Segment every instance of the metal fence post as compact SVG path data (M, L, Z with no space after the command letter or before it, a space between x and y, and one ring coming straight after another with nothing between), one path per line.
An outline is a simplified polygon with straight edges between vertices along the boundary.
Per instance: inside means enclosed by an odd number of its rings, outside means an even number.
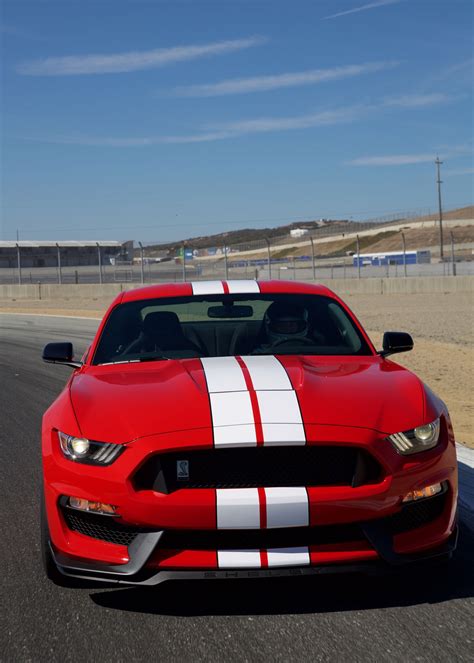
M404 233L403 232L401 233L403 248L403 258L404 272L404 276L407 277L407 272L406 253L406 242Z
M144 268L144 251L142 243L139 240L138 243L140 248L141 264L141 282L143 285L145 281Z
M22 283L21 261L21 258L20 247L18 243L16 244L17 250L17 258L18 278L18 284L21 285Z
M457 271L456 270L455 256L454 247L454 236L452 231L450 231L451 245L451 252L452 272L452 276L456 276Z
M97 241L96 244L98 252L98 256L99 276L99 284L103 284L102 265L102 259L101 254L100 245Z
M310 237L311 246L312 256L312 275L314 282L316 279L316 273L315 268L316 270L315 261L315 254L313 237Z
M60 248L59 243L56 243L57 251L57 257L58 277L58 283L62 285L62 272L61 259Z
M293 275L293 279L295 282L296 278L296 260L295 256L292 257Z
M183 243L182 248L183 253L182 258L182 278L183 282L186 282L187 278L186 269L186 250L185 243Z
M356 238L357 255L358 273L358 277L360 280L361 276L361 272L360 253L360 245L359 236L357 233Z
M268 238L265 238L265 241L267 245L268 265L268 276L270 280L271 278L271 257L270 246L270 242Z
M225 243L224 246L224 259L225 277L226 282L228 279L228 264L227 251L227 247Z

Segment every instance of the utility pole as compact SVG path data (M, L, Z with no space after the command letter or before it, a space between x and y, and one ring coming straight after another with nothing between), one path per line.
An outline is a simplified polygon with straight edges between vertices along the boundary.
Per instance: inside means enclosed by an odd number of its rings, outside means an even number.
M265 243L266 241L267 249L268 271L268 279L271 280L271 257L270 242L268 238L264 238Z
M452 275L456 277L456 265L455 261L454 240L454 236L452 231L450 232L451 242L451 255L452 271Z
M59 243L56 243L57 251L57 259L58 279L58 283L62 285L62 273L61 256Z
M315 262L315 257L314 242L313 237L310 237L311 244L312 260L312 273L313 281L317 280L316 279Z
M100 245L97 241L96 243L98 255L98 259L99 279L99 284L101 284L101 286L103 282L102 265L102 261Z
M144 249L142 244L139 240L138 242L140 249L140 253L141 273L141 284L144 284L145 279L144 268Z
M437 156L435 163L437 167L437 183L438 195L439 217L439 232L440 254L440 259L442 260L444 259L443 238L443 230L442 221L443 223L442 210L441 187L442 182L440 178L440 166L443 162L439 160L439 156Z
M356 245L357 257L358 275L358 279L362 278L361 277L361 268L360 249L360 243L359 236L357 233L356 238Z
M404 276L407 277L407 271L406 252L406 243L405 236L403 232L401 232L403 251L403 260L404 272Z
M186 283L187 278L186 269L186 245L183 241L182 248L182 281Z
M224 254L224 263L225 279L227 282L228 278L228 255L227 257L228 250L227 246L224 242L224 248L223 246Z
M17 260L18 280L18 284L22 286L22 280L21 261L21 257L20 246L18 242L16 243L17 251Z

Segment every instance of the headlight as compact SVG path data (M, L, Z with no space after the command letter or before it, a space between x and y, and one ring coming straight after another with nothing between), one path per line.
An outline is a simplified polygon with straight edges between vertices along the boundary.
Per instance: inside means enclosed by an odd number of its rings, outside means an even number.
M387 438L395 448L397 452L403 455L408 455L421 452L432 448L436 446L438 442L440 430L440 422L439 418L431 423L417 427L411 430L390 435Z
M124 449L123 445L111 443L103 443L89 440L85 438L78 438L58 431L58 436L61 449L65 457L72 461L81 463L106 466L115 461Z

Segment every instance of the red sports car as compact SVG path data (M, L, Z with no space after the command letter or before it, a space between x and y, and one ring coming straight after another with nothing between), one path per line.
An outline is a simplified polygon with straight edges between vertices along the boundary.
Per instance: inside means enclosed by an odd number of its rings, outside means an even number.
M77 578L153 586L170 578L223 578L313 574L363 569L373 572L434 557L449 558L456 545L457 477L454 434L446 406L417 376L386 357L414 347L409 333L387 332L378 353L358 321L338 296L325 287L294 282L229 280L151 286L121 293L110 306L91 345L80 361L74 361L71 343L47 344L42 359L75 368L64 390L44 415L42 433L44 472L43 557L47 574L54 582L77 582Z

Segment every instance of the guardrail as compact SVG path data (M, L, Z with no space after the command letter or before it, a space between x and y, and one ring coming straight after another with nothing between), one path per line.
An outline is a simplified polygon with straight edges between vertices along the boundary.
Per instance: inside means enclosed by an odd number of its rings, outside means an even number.
M318 283L326 285L337 292L343 294L364 294L371 295L444 293L465 292L474 292L474 275L463 276L392 278L346 279L341 278L329 279L319 279ZM32 301L43 300L47 301L62 300L111 300L121 291L128 290L133 287L130 283L97 285L89 284L69 285L47 284L25 285L0 285L0 311L2 302L5 306L9 301Z

